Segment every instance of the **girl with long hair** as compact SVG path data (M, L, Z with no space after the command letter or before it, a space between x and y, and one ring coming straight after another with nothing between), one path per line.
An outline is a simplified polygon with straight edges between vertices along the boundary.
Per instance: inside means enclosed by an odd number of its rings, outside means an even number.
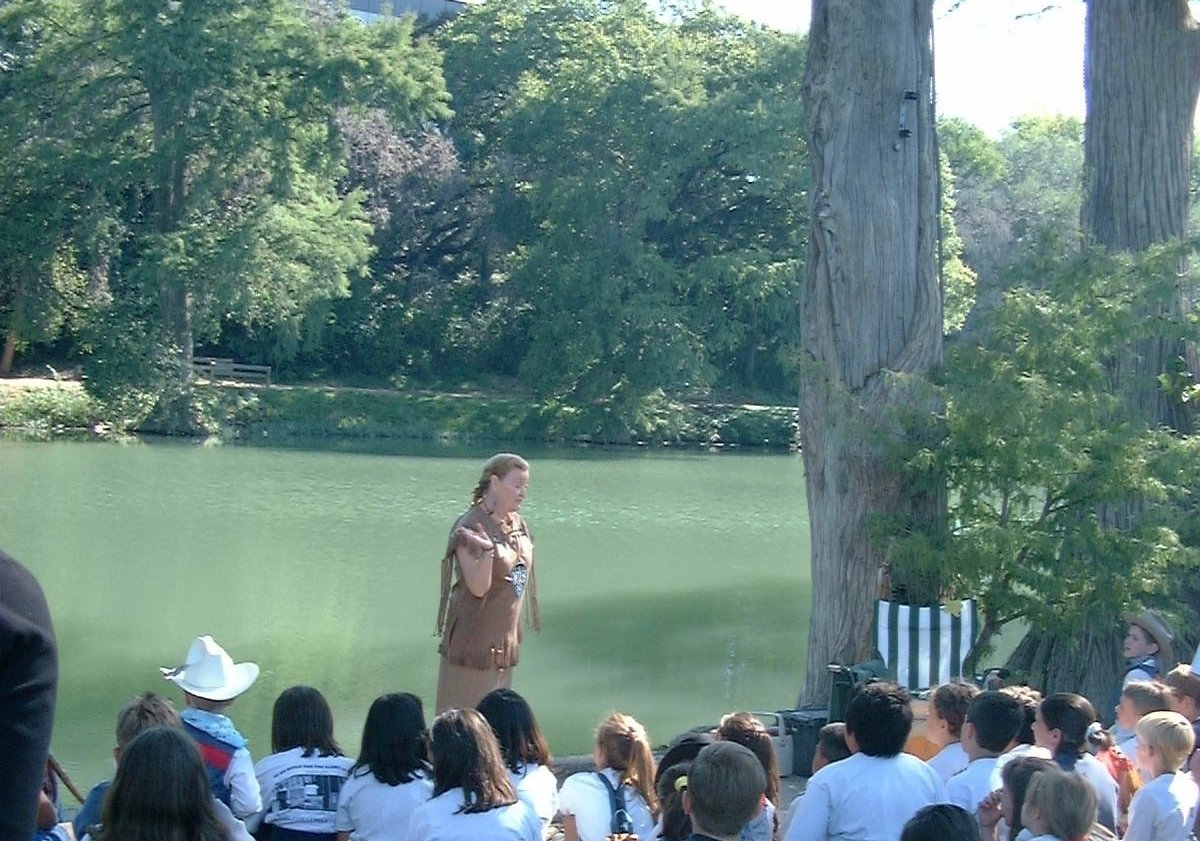
M523 697L513 690L501 688L493 691L483 698L477 708L491 727L500 747L505 765L518 797L534 808L546 828L558 810L558 784L552 768L552 759L547 742L540 729L532 710Z
M1109 830L1115 830L1117 811L1117 784L1106 768L1088 752L1089 739L1101 731L1093 705L1085 698L1077 694L1064 692L1045 698L1038 707L1033 727L1035 741L1038 746L1050 751L1053 760L1062 770L1077 774L1088 781L1096 796L1098 804L1098 823Z
M566 841L601 841L611 833L613 813L610 788L620 793L636 834L643 839L651 837L659 812L657 796L654 788L655 764L645 729L631 716L614 712L603 720L596 731L595 760L598 771L573 774L565 780L559 794L559 801Z
M405 837L409 841L475 841L482 838L491 841L542 841L542 825L535 812L528 804L518 799L503 762L500 747L489 725L480 713L473 709L450 709L435 718L430 735L434 785L432 798L418 807L414 813Z
M991 794L980 804L978 816L985 841L1015 841L1024 828L1021 817L1026 794L1031 781L1038 773L1056 768L1051 760L1034 757L1019 757L1006 763L1001 770L1002 789Z
M195 743L179 727L155 726L141 733L126 746L102 808L100 826L92 837L96 841L230 841L230 836L218 821L206 771Z
M332 713L324 696L313 687L295 686L283 691L274 703L271 733L273 753L256 762L255 772L263 794L264 812L247 822L257 828L263 823L268 824L270 841L336 841L335 818L341 789L354 761L345 756L334 738Z
M364 725L360 752L340 793L335 820L338 841L399 841L403 839L416 808L432 796L433 784L428 759L427 733L421 699L409 693L393 693L380 696L371 705Z

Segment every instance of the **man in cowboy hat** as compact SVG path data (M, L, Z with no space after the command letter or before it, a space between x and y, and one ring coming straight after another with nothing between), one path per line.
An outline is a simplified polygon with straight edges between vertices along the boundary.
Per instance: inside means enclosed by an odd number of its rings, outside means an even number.
M235 663L225 650L208 635L193 640L184 664L178 667L161 669L164 677L183 689L186 708L180 716L185 730L197 743L209 774L213 794L230 808L237 818L242 819L262 811L261 792L244 738L224 713L237 697L248 689L258 677L259 665L249 662Z

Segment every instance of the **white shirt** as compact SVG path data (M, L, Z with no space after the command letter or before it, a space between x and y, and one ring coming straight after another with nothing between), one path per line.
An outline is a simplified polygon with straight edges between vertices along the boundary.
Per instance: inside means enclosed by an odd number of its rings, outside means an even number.
M224 781L230 791L230 809L234 816L244 819L263 809L260 787L256 779L255 768L251 755L245 747L235 750L224 776Z
M565 780L559 793L559 810L565 815L574 815L580 841L601 841L611 833L612 813L610 797L604 785L597 777L596 772L581 772L570 776ZM655 826L655 821L641 793L626 784L622 789L626 809L640 838L650 838ZM601 771L615 787L619 783L619 774L608 767Z
M877 757L856 753L846 759L827 765L810 778L804 795L795 805L796 813L787 830L785 841L897 841L904 825L919 809L927 805L947 802L945 787L937 772L916 757L902 753L892 757Z
M349 841L402 841L417 807L432 798L433 782L420 772L413 781L393 786L381 782L367 768L361 768L347 779L341 789L335 817L335 829L340 832L349 832Z
M1134 795L1130 808L1129 826L1124 836L1127 841L1186 841L1190 838L1200 800L1200 790L1187 772L1159 775L1148 783Z
M298 747L264 757L254 766L257 779L263 793L265 811L247 823L255 830L264 820L271 825L313 833L334 833L334 822L340 791L355 760L344 756L320 756L315 753L307 757L303 756L303 749Z
M421 804L414 813L405 836L405 841L515 841L542 841L541 822L531 807L522 800L484 812L468 813L458 811L464 804L465 794L462 788L454 788Z
M1023 757L1029 757L1040 758L1050 760L1052 756L1049 750L1037 746L1032 744L1019 744L997 757L996 774L999 775L1005 765L1012 760Z
M961 807L973 815L977 814L979 803L990 793L1001 787L997 769L997 757L982 757L969 763L968 767L952 777L946 784L946 793L950 803Z
M936 771L943 782L947 781L954 775L965 769L970 762L969 758L960 742L954 742L945 746L934 756L927 761L928 765Z
M514 773L509 769L509 777L519 798L524 801L535 811L545 828L559 810L558 780L548 767L541 765L530 765L522 763L519 772Z
M1085 753L1075 764L1074 771L1087 780L1096 792L1099 804L1097 822L1111 830L1116 829L1109 821L1115 822L1117 814L1117 784L1105 766L1091 754Z

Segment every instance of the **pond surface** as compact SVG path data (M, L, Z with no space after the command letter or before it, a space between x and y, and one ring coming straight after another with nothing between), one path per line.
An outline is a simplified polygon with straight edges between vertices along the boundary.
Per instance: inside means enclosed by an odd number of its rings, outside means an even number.
M180 692L160 678L157 667L180 663L193 637L209 632L238 659L261 664L262 677L230 710L256 758L270 751L270 709L280 690L300 682L316 686L330 699L342 748L356 755L366 708L383 691L411 691L424 698L431 716L438 664L434 631L440 561L449 527L463 509L489 450L405 447L373 452L164 443L0 442L0 546L34 571L47 593L61 646L61 681L53 751L82 788L110 775L116 711L135 692L154 690L181 704ZM643 721L656 745L733 709L771 710L793 707L803 679L810 595L808 526L800 455L525 448L532 463L530 493L523 510L535 540L544 633L527 635L513 687L529 699L556 754L589 753L594 725L608 712L619 708Z

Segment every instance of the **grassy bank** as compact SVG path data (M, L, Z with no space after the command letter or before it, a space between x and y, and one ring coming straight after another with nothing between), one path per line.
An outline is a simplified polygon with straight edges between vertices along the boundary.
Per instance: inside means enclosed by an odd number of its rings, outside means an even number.
M475 441L510 440L620 444L698 444L787 448L795 443L795 411L793 407L682 402L655 396L621 413L608 406L579 407L484 394L429 394L380 389L337 388L321 386L248 386L200 384L196 388L212 427L221 438L293 437ZM78 382L46 380L0 380L0 427L41 438L74 430L124 431L106 413L105 408L89 396Z

